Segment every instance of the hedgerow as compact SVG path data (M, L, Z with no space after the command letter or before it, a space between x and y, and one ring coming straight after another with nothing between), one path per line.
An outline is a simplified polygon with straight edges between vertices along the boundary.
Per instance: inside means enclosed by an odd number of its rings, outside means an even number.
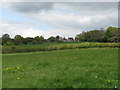
M25 48L23 44L23 46L18 46L20 45L16 46L18 45L8 46L2 46L2 52L3 54L12 53L20 53L29 52L44 51L49 51L58 50L73 49L89 48L107 48L105 47L114 48L119 48L119 43L92 43L87 42L83 43L65 43L67 44L62 43L50 45L45 45L45 47L43 43L43 46L39 45L31 45L29 46L28 44L28 48L26 45Z

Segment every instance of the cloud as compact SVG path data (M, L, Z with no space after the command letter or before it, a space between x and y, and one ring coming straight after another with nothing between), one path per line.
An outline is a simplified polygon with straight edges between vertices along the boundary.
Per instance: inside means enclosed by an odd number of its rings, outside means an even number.
M61 13L50 12L40 15L36 15L36 16L34 15L33 17L50 25L55 28L64 29L66 29L66 31L69 31L70 27L72 29L86 30L91 29L103 28L108 27L111 25L117 26L117 22L118 24L117 20L118 16L117 18L117 12L115 13L113 12L105 14L99 14L87 15L81 16L80 14L70 13L63 13L65 14Z
M83 12L88 14L92 14L97 12L98 14L98 12L113 11L115 10L115 12L118 7L117 2L59 2L61 3L55 2L13 2L11 3L7 3L7 7L8 6L13 10L18 12L27 13L37 13L42 11L46 11L54 9L60 9L58 8L67 9L73 11L79 12L83 13Z
M22 35L24 37L30 37L41 36L41 35L45 37L46 39L50 37L51 36L57 36L58 35L64 37L70 37L71 35L71 37L76 35L77 32L77 34L80 33L80 30L77 30L73 32L72 28L71 31L70 29L68 34L68 31L59 29L51 29L46 31L41 29L36 29L31 27L27 27L30 25L25 24L27 25L20 23L22 24L1 24L0 27L1 32L0 30L0 36L2 36L2 35L7 33L8 34L9 34L13 39L15 35Z
M53 3L45 2L41 3L43 2L16 2L12 3L9 3L10 9L18 12L25 13L37 13L43 11L47 11L52 9L54 4Z
M68 3L56 3L55 8L61 8L68 9L76 11L85 12L97 12L95 11L99 12L98 11L102 12L110 10L116 10L117 7L118 9L117 2L76 2L78 3L74 2L70 2Z
M12 21L8 23L5 22L0 26L1 30L0 34L8 33L13 37L15 36L13 35L19 34L25 37L29 36L33 37L39 35L39 36L42 35L46 38L53 36L59 35L65 37L73 37L77 34L83 31L85 31L93 29L105 28L110 26L110 25L114 26L118 26L118 8L117 3L111 2L88 2L82 3L84 2L76 3L72 2L66 3L51 3L45 2L47 3L35 2L23 2L17 2L13 3L7 3L7 7L4 8L6 8L13 11L14 12L18 12L26 17L30 18L30 19L39 21L47 24L52 27L52 29L46 30L39 28L34 28L38 26L34 25L33 25L29 23L12 23Z
M66 2L68 3L64 2L57 3L53 2L55 3L51 2L14 2L10 3L5 3L7 4L3 6L8 6L6 7L16 12L25 13L26 15L30 14L31 11L31 14L36 14L43 13L42 11L50 12L48 11L50 10L54 10L63 9L68 10L74 13L78 13L82 15L81 16L85 15L94 14L104 14L112 12L117 12L118 10L118 3L116 2Z

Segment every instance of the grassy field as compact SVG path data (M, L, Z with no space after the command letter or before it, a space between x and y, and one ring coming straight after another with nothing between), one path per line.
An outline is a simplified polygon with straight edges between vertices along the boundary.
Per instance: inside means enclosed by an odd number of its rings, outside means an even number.
M3 88L117 88L118 86L118 82L117 78L118 74L118 49L116 48L90 48L88 49L79 49L55 51L45 51L30 53L26 53L18 54L20 53L14 54L7 54L3 55Z

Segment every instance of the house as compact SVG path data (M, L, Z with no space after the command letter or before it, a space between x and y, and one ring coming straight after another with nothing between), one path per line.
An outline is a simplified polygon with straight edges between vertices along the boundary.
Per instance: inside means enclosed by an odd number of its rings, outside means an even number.
M65 38L60 38L59 40L63 42L67 42L68 40L64 37Z
M63 42L73 42L74 40L72 37L67 39L65 37L63 38L58 39Z
M68 37L68 42L73 42L74 40L71 36L69 39Z

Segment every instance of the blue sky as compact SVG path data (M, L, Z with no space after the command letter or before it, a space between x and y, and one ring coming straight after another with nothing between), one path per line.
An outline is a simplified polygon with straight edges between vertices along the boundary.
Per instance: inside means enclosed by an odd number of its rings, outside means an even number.
M9 21L12 22L20 23L21 22L34 24L38 26L38 25L41 27L35 27L39 29L48 30L52 28L52 27L45 23L44 22L33 19L32 19L20 14L21 13L14 12L4 8L0 9L2 10L2 17L1 18Z

